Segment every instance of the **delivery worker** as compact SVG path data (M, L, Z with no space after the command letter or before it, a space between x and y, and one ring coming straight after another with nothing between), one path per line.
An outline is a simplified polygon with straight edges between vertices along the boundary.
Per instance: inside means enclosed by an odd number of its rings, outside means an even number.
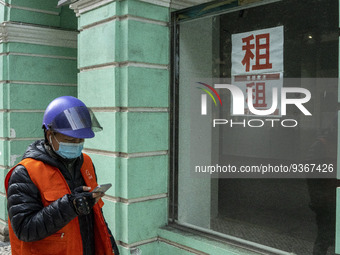
M119 254L115 241L104 219L101 208L103 204L101 197L105 194L90 192L97 186L95 170L90 157L82 152L84 139L94 137L94 129L101 129L96 119L83 102L76 98L69 96L64 96L55 99L49 104L44 114L43 120L44 140L39 140L30 145L24 155L22 161L10 170L5 179L5 185L8 202L9 232L12 255L36 254L41 255L106 255Z

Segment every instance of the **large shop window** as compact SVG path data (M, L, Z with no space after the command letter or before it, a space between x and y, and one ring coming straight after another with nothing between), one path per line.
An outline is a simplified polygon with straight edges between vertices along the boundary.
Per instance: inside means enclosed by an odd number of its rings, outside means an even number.
M286 0L282 1L219 1L176 12L173 16L173 109L173 148L172 203L170 215L176 224L210 233L238 243L280 254L321 254L334 254L336 190L337 134L339 21L338 0Z

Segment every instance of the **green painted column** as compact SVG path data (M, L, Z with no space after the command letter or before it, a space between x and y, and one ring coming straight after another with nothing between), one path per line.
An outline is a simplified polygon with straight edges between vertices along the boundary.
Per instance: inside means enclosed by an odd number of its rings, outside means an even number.
M78 39L78 67L80 71L78 78L78 95L95 113L104 129L94 139L85 141L85 150L92 158L96 167L99 183L112 183L113 187L106 193L104 210L104 214L123 254L129 254L139 249L145 254L158 254L158 228L167 224L168 196L169 98L169 8L135 0L111 1L86 1L77 2L71 5L79 17L78 24L80 32Z
M56 8L57 1L34 0L30 1L20 0L7 0L0 2L0 125L0 241L8 240L7 209L4 185L4 179L9 169L19 162L28 145L35 140L43 137L41 126L44 110L50 101L56 97L64 95L77 95L77 33L77 20L72 10L68 8Z

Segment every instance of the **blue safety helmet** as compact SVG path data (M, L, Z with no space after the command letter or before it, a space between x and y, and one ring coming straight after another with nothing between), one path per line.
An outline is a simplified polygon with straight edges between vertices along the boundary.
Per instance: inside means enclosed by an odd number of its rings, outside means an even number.
M43 119L43 128L63 134L71 137L78 138L90 138L94 137L94 131L102 130L97 120L91 110L87 108L85 104L80 100L74 97L70 96L63 96L55 99L49 104L45 111Z

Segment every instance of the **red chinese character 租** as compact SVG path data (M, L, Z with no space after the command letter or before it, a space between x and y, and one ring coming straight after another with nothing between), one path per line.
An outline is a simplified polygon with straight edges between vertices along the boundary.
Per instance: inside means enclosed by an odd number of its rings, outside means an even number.
M269 69L273 68L272 67L272 63L269 63L270 53L270 34L268 33L264 34L262 34L256 35L256 64L252 66L252 70ZM261 40L262 38L262 42L264 41L264 43L262 43L261 44ZM264 53L259 52L262 50ZM261 64L260 61L260 60L263 60Z
M255 57L255 63L256 64L252 65L252 70L272 69L272 63L270 63L270 34L268 33L264 33L266 34L262 34L256 35L255 40L255 44L250 42L254 39L254 35L251 35L242 39L243 44L242 49L245 53L244 57L241 63L245 66L245 71L248 72L250 71L251 61ZM254 54L252 50L255 49L255 56Z
M253 102L252 102L254 107L267 107L266 101L265 86L265 82L251 82L253 83L249 83L245 86L247 86L247 94L248 92L248 88L254 88L254 93L252 98ZM254 101L255 99L255 103Z
M251 50L255 48L255 45L250 43L254 38L254 36L252 35L245 38L242 38L242 42L246 44L242 46L242 50L246 51L244 57L242 61L242 64L245 65L246 69L246 72L249 72L250 66L250 59L253 59L254 57L254 55Z

